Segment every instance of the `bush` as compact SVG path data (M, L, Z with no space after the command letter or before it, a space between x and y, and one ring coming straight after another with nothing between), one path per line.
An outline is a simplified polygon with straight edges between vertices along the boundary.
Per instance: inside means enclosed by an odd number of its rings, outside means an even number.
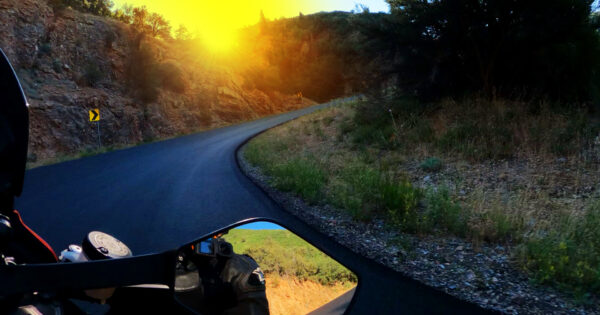
M159 87L161 83L161 76L155 54L151 47L147 45L140 45L142 46L132 48L130 60L127 71L128 82L135 92L138 98L145 103L149 103L154 101L158 98L159 92Z
M110 31L109 31L105 34L104 39L105 43L105 47L108 49L112 48L113 44L117 38L117 36L114 32Z
M50 55L52 51L52 49L50 43L42 43L39 47L39 53L42 55Z
M104 74L100 69L100 68L96 62L92 61L90 61L85 65L84 70L83 79L84 77L85 82L88 86L95 87L99 81L100 81L104 78Z
M397 225L409 231L412 230L418 217L418 209L417 207L422 195L421 191L413 187L411 183L407 180L403 180L399 182L394 182L387 180L380 187L384 206L386 210L386 215L391 225Z
M448 233L460 236L465 236L468 229L467 223L470 215L457 201L452 198L447 187L442 186L435 189L429 189L425 196L426 209L422 215L420 224L416 228L421 232L428 232L434 229L440 229Z
M420 164L420 168L427 172L438 172L442 167L442 163L440 159L433 157L429 157L431 158L428 158Z
M63 65L61 61L58 59L54 59L52 65L53 70L57 73L62 73L63 69Z
M600 294L600 227L600 202L596 201L582 217L566 218L557 226L551 230L540 233L526 242L521 251L521 258L526 270L532 273L537 280L542 283L555 283L561 286L573 289L580 297L587 298L591 294Z
M163 87L177 93L181 93L185 92L186 87L186 83L184 79L183 72L180 67L172 63L165 63L160 65L160 74Z

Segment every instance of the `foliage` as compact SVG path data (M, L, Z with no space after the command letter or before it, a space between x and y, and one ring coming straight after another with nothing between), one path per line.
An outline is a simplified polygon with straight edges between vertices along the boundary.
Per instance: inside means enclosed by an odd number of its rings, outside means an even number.
M180 24L178 28L175 32L175 38L178 40L187 40L191 39L191 36L186 26L182 24Z
M157 13L149 11L146 6L134 7L129 5L125 5L121 8L116 10L112 13L112 17L124 23L132 25L135 30L139 33L151 36L156 38L171 39L171 25L163 16Z
M85 65L84 69L83 78L88 86L95 87L104 77L104 73L100 68L100 67L95 61L91 60Z
M138 98L144 102L147 103L155 101L158 97L159 91L158 89L162 81L161 79L159 65L156 59L155 53L151 47L147 45L142 45L138 48L132 48L127 70L128 83Z
M443 187L432 188L428 190L425 196L426 209L420 219L420 226L416 226L419 232L427 232L431 231L435 228L442 229L451 234L461 236L465 236L468 228L467 222L470 215L451 195L447 187Z
M590 21L590 0L526 0L509 1L437 0L433 1L411 0L387 0L399 26L402 30L397 39L400 48L399 52L404 61L398 68L404 90L416 91L420 97L441 96L461 96L466 93L483 91L486 95L521 96L539 96L572 101L588 101L597 91L596 74L599 64L598 54L600 50L598 35Z
M323 101L343 95L345 89L356 91L364 88L365 83L375 79L379 74L373 69L381 66L373 62L379 57L385 59L394 55L390 49L392 24L387 14L356 14L340 12L299 15L295 18L269 21L262 16L258 25L247 28L241 33L241 55L244 56L240 63L246 68L246 75L257 88L265 90L277 90L287 93L301 93L305 96L319 101Z
M170 38L171 27L169 24L169 22L160 15L156 13L151 13L148 17L146 21L146 27L148 31L153 37Z
M61 61L58 59L54 59L52 63L52 67L55 72L57 73L61 73L63 69L63 65Z
M300 279L318 282L324 285L332 285L338 283L357 283L357 278L353 273L302 239L287 230L250 230L241 228L231 230L223 238L232 243L235 253L247 254L255 259L267 277L271 274L286 275L295 277Z
M168 62L160 65L159 69L162 83L162 86L174 92L181 93L185 92L186 88L186 83L183 72L179 66L172 62Z
M117 38L117 36L114 32L110 31L109 31L105 34L104 38L105 42L105 46L107 49L112 48L113 44Z
M349 163L334 176L334 183L331 188L331 203L349 211L358 220L368 220L377 215L386 217L395 224L404 225L410 217L415 215L418 202L420 198L420 191L412 186L409 182L403 179L395 179L363 162Z
M65 9L63 8L69 7L82 12L107 17L112 16L111 8L114 4L109 0L50 0L49 4L56 10Z
M50 55L52 51L52 49L50 43L42 43L39 47L39 53L42 55Z
M425 160L420 164L420 168L428 172L436 172L442 169L442 164L441 160L435 157L430 157Z
M542 101L511 101L500 99L492 100L470 97L456 101L449 99L433 103L420 103L411 98L389 94L384 96L373 94L357 105L352 123L345 127L346 132L355 144L375 146L385 149L412 149L422 146L437 154L457 154L465 158L477 161L510 158L524 152L531 152L561 156L577 153L591 145L600 131L600 124L592 118L587 108L570 108L556 103L552 104ZM426 163L421 167L427 167Z
M600 202L596 202L580 217L566 218L550 230L542 232L526 242L522 249L521 258L526 270L532 272L537 280L543 283L555 283L572 288L583 298L589 297L591 293L600 294L600 228Z

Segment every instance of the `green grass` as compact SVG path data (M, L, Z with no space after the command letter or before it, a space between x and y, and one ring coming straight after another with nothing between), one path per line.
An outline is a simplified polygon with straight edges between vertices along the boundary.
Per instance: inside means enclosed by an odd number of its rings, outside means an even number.
M235 252L239 254L248 254L256 260L265 274L277 274L281 276L292 276L302 280L314 281L324 285L329 285L339 283L356 283L357 279L355 274L299 237L286 230L262 230L234 229L223 237L232 244Z
M521 262L525 269L533 274L536 280L542 283L550 283L569 288L575 292L577 296L585 300L592 294L600 294L600 202L597 201L588 208L583 216L574 218L565 218L556 226L546 231L542 231L525 242L521 249L520 256Z
M382 216L388 219L389 224L405 227L412 217L416 215L416 210L421 192L404 179L400 178L395 178L361 161L355 161L341 168L337 174L333 174L333 183L330 190L329 201L333 204L348 211L357 220L369 220L376 216Z
M315 203L319 201L323 194L323 190L326 180L324 172L321 167L314 158L306 157L302 158L295 158L277 165L273 167L271 174L274 178L274 183L277 188L284 191L292 191L298 194L310 203Z
M593 203L584 215L571 214L566 206L545 192L525 187L504 191L475 190L459 196L456 191L442 185L423 189L413 186L400 168L411 150L420 149L419 159L429 156L418 166L427 173L442 170L442 161L433 154L452 160L490 161L512 157L518 152L553 159L564 154L572 154L589 145L600 126L576 111L553 113L542 108L538 114L527 113L527 108L521 108L499 101L486 108L476 100L459 104L451 102L442 106L450 106L441 112L434 107L429 114L415 109L410 101L402 100L392 106L392 112L361 109L360 103L323 111L271 130L249 142L243 154L250 163L261 168L278 188L296 193L311 203L330 203L360 221L382 219L388 229L417 234L455 235L472 241L475 245L482 243L505 244L518 252L515 262L538 282L556 284L583 298L600 293L600 202ZM337 128L331 135L331 128L323 128L334 124Z

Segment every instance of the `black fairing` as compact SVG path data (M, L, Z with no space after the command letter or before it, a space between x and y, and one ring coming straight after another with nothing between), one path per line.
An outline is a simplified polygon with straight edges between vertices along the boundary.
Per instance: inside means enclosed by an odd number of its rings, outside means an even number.
M13 201L14 197L21 194L23 185L27 155L27 151L29 131L29 126L27 102L16 74L3 51L0 48L0 212L5 213L12 211Z

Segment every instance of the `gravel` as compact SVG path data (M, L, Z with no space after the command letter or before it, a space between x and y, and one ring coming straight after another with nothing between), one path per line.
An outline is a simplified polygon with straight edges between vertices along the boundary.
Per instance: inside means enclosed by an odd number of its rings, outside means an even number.
M390 231L384 227L383 221L357 222L340 210L328 205L309 205L293 194L279 191L269 185L270 179L259 170L245 161L242 148L238 152L238 160L243 172L286 210L356 253L378 262L425 284L442 290L461 299L475 303L485 308L510 314L600 314L599 302L588 305L577 304L574 299L554 288L533 284L527 276L514 267L511 261L511 248L497 245L482 245L475 247L469 242L458 238L431 236L418 236Z

